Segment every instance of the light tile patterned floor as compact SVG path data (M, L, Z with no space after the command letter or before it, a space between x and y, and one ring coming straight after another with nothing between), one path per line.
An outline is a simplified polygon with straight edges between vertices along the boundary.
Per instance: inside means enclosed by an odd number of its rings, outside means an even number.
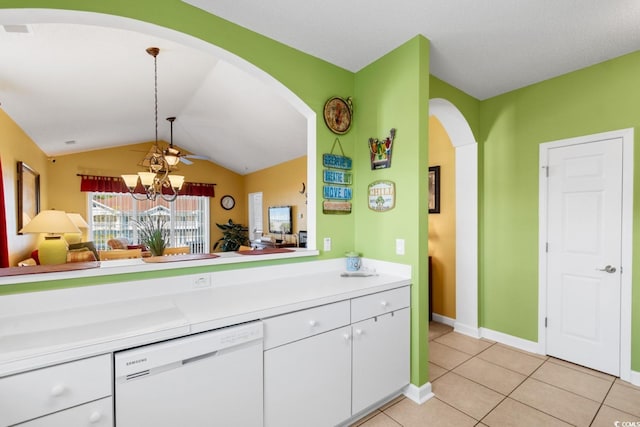
M447 427L483 426L492 427L521 427L570 426L615 427L614 421L640 423L640 388L605 374L550 357L529 353L484 339L478 340L453 332L449 326L431 322L429 330L429 373L435 397L420 406L406 398L400 397L358 421L354 426L365 427L416 427L420 426Z

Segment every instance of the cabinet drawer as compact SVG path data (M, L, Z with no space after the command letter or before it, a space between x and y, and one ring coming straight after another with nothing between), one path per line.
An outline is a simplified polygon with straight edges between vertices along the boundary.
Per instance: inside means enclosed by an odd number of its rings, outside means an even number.
M113 427L113 406L111 397L107 397L99 400L68 409L21 424L15 427L42 427L63 426L86 427Z
M351 300L351 313L352 317L351 321L355 322L404 308L410 306L410 286L377 293L357 298Z
M349 300L336 303L330 304L296 312L263 320L264 326L264 346L265 350L271 348L304 338L322 333L346 325L350 324L350 313Z
M111 355L103 355L15 375L0 379L0 425L10 425L111 395Z

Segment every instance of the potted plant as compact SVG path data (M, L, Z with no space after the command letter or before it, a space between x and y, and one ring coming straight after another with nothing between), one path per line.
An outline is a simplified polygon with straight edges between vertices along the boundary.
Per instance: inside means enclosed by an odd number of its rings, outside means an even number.
M212 249L216 250L220 246L221 251L234 251L239 250L240 246L249 244L248 233L248 228L240 224L232 223L234 222L229 218L228 223L215 225L222 231L223 235L214 245Z
M146 245L153 256L162 256L169 236L169 231L167 228L167 220L163 217L159 215L155 216L147 215L131 221L138 227L140 239L142 244Z

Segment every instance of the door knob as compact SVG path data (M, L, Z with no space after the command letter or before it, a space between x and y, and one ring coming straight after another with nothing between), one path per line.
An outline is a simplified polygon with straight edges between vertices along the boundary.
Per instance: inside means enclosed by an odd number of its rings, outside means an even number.
M603 269L598 269L596 270L606 272L611 274L616 272L616 268L610 265L606 265Z

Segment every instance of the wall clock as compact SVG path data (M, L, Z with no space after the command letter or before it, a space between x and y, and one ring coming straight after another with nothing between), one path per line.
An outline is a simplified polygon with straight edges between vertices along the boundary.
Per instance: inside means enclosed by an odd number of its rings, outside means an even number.
M221 198L221 206L226 210L230 210L234 208L235 204L235 199L230 195L226 195Z
M332 97L325 103L324 110L324 119L326 124L331 131L337 134L344 134L348 132L350 128L352 120L352 100L350 96L346 99L338 97Z

